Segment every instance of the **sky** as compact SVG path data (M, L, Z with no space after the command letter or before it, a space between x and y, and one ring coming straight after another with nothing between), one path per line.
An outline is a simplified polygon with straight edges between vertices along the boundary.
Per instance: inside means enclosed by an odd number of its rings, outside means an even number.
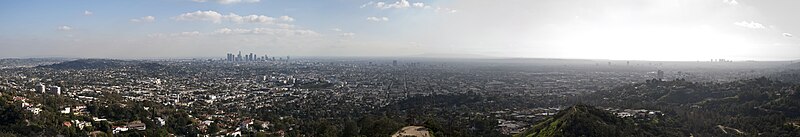
M792 60L800 58L800 1L794 0L533 0L385 0L381 1L361 0L5 0L0 6L0 58L57 57L98 58L165 58L224 57L226 53L250 53L273 56L354 56L377 57L440 55L487 57L639 60L674 61L708 61L712 59L745 60Z

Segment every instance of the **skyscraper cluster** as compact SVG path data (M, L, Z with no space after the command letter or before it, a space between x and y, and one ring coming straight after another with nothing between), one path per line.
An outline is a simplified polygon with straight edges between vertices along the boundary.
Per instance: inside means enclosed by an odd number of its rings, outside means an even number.
M274 57L271 58L266 55L262 56L258 56L257 54L251 53L243 55L241 51L238 51L240 52L236 55L232 54L233 53L228 53L226 57L226 61L270 61L283 60L283 58L279 58L277 59ZM287 56L286 59L287 61L289 58L289 56Z
M733 62L733 60L721 59L711 59L711 62Z

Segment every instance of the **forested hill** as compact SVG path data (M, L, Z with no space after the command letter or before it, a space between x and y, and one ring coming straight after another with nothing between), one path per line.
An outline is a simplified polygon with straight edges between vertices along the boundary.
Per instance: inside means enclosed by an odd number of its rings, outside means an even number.
M771 79L772 79L785 82L796 83L800 83L800 64L795 64L796 67L772 74L768 77Z
M141 61L127 61L123 60L103 59L80 59L78 60L64 62L48 65L38 66L38 68L64 69L98 69L117 68L126 67L133 68L156 69L164 66L156 63Z
M800 136L800 128L795 125L800 119L800 85L796 84L772 80L763 77L760 78L723 83L705 83L691 82L679 79L671 81L648 80L644 83L626 85L612 90L602 91L578 97L578 100L597 106L628 108L639 108L664 111L676 123L664 126L684 129L696 136L735 135L793 136ZM721 130L727 128L736 129L742 133L732 133Z
M536 124L524 132L515 136L524 137L542 137L565 136L645 136L664 135L662 134L655 134L654 131L647 131L635 124L629 119L625 119L617 117L606 111L588 105L578 104L561 111L553 117Z

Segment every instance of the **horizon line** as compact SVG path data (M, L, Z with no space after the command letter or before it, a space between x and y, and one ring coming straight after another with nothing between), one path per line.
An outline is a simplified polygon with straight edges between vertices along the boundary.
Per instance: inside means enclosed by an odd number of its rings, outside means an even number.
M338 58L407 58L417 58L440 59L464 59L487 60L485 59L494 60L523 60L527 59L540 60L576 60L599 61L637 61L660 62L716 62L718 61L700 60L691 61L687 60L653 60L631 59L608 59L594 58L596 59L588 58L559 58L537 57L506 57L484 56L483 55L474 57L452 57L420 56L416 55L408 56L340 56L320 55L316 56L302 55L293 56L289 55L291 57L295 57L299 59L308 58L323 58L327 57ZM224 56L188 56L186 57L0 57L0 59L104 59L127 60L172 60L211 59L224 59ZM800 59L772 60L731 60L725 59L726 61L737 62L789 62L800 61ZM277 57L286 57L284 56L274 56ZM720 60L725 58L716 58Z

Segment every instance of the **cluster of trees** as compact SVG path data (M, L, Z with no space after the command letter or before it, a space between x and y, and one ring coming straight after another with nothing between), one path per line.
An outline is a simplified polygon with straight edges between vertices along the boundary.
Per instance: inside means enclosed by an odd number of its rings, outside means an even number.
M315 114L314 110L298 109L275 109L258 114L267 114L254 116L258 119L269 121L273 124L270 128L259 132L243 132L243 134L254 135L274 133L279 130L284 130L287 136L296 136L351 137L355 136L374 137L389 136L406 126L425 126L434 136L459 136L468 137L473 136L478 137L507 136L500 133L497 129L497 117L482 115L491 110L495 110L494 106L500 106L519 105L514 103L498 102L502 98L475 94L463 94L461 95L438 95L422 97L414 97L393 103L386 107L378 108L365 112L354 112L349 115L299 115L299 117L278 117L286 114L297 113ZM324 113L341 113L339 112L320 112Z
M74 101L62 98L61 97L47 94L39 94L28 96L26 94L22 94L28 99L26 102L33 104L32 102L39 102L43 105L37 107L41 109L38 115L36 115L22 107L22 101L18 100L14 100L13 96L21 95L10 91L0 91L3 95L0 95L0 119L0 133L12 135L22 135L26 136L41 135L49 136L58 135L65 135L80 136L86 134L81 134L81 130L62 126L63 122L75 119L82 120L90 120L91 118L84 116L79 116L65 115L58 112L60 106L73 104L76 102ZM94 128L85 128L85 130L91 130Z
M185 112L172 109L150 102L122 102L119 100L114 100L114 95L108 94L109 98L101 98L92 104L85 104L90 115L83 115L63 114L58 111L66 107L78 106L83 104L62 96L26 92L4 91L0 91L3 95L0 95L0 136L54 136L58 135L73 136L86 136L91 133L101 136L111 136L113 130L113 126L121 126L125 125L129 122L138 120L145 124L147 129L143 131L132 131L116 134L113 136L168 136L174 134L195 136L200 133L195 127L191 117ZM25 102L32 104L42 104L33 106L42 110L39 114L35 114L25 109L20 105L24 102L12 99L15 95L29 99ZM73 120L77 120L91 123L91 126L87 126L82 129L77 127L77 123L71 123ZM156 117L160 117L166 120L165 125L161 126ZM107 119L109 121L94 121L92 117L97 117ZM73 126L65 126L63 122L70 122ZM150 109L143 109L146 107Z
M669 124L661 123L642 123L646 124L657 124L654 128L675 129L685 130L693 135L708 136L727 134L739 134L737 133L726 133L720 130L719 126L729 127L738 129L746 135L785 136L800 136L800 128L794 127L788 123L800 121L800 100L800 92L800 85L772 80L763 77L754 79L742 80L725 83L710 83L689 82L680 79L671 81L649 80L645 83L627 85L607 91L603 91L578 97L580 101L594 105L627 108L639 108L661 110L668 116Z
M515 136L530 137L572 136L689 136L688 134L679 130L663 130L651 124L638 124L641 123L654 123L652 122L637 122L630 118L620 118L613 115L609 112L595 108L595 107L582 104L577 104L560 112L553 117L538 123L534 125L529 129Z

